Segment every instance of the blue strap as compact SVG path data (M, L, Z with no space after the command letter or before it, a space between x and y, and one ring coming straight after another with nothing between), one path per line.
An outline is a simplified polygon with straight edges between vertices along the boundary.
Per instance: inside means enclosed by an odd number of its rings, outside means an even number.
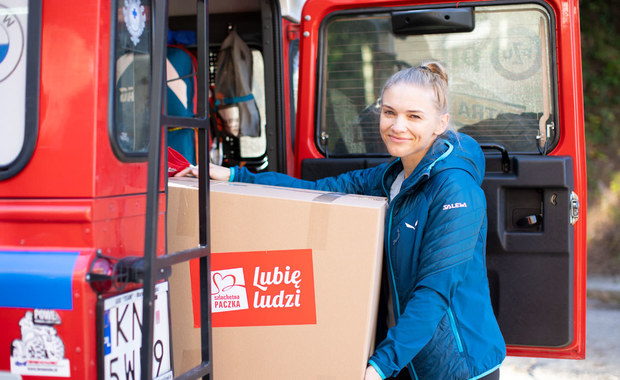
M217 107L220 105L228 105L235 104L252 100L254 99L254 95L252 94L248 94L248 95L236 97L232 97L221 99L216 100L214 105Z

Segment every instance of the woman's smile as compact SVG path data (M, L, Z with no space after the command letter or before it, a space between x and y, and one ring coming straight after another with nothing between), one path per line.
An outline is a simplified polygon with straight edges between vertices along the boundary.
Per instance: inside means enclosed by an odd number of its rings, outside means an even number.
M390 138L393 142L398 143L406 143L413 139L411 138L410 138L402 136L389 135Z

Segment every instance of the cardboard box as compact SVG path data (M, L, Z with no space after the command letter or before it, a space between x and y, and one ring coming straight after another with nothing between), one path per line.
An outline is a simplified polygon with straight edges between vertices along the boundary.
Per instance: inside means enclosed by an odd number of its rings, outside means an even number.
M214 379L362 379L373 344L380 284L386 202L384 198L349 195L248 184L211 181L211 215L213 350ZM171 313L175 374L179 374L200 363L200 339L191 298L193 285L195 294L197 269L186 264L174 266L170 281ZM168 249L172 252L196 246L198 242L198 193L196 179L171 179L169 183L168 204Z

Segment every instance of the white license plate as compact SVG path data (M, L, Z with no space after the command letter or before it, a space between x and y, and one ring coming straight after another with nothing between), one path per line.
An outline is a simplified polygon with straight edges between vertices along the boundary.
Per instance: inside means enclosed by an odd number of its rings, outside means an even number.
M141 373L140 350L142 342L142 325L143 289L133 291L121 294L104 300L104 335L103 339L104 363L104 379L118 380L141 379ZM173 373L171 365L170 335L168 297L168 282L156 284L155 291L154 314L153 379L173 379Z

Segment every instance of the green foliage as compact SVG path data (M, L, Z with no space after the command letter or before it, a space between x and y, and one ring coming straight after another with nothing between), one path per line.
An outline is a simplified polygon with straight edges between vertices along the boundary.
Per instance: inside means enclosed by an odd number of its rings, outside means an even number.
M620 45L618 41L620 26L618 20L620 16L620 7L607 0L590 0L580 2L580 7L584 92L585 122L587 147L589 182L589 190L593 202L600 195L598 189L599 184L608 185L615 172L620 170L620 160L617 159L620 139L620 92L618 88L620 84Z
M620 106L620 45L618 41L620 34L620 9L615 2L607 0L589 0L580 2L580 15L583 69L586 147L588 174L589 231L588 248L588 262L589 272L600 273L618 273L620 269L620 237L617 233L617 227L620 222L620 212L616 211L620 203Z

